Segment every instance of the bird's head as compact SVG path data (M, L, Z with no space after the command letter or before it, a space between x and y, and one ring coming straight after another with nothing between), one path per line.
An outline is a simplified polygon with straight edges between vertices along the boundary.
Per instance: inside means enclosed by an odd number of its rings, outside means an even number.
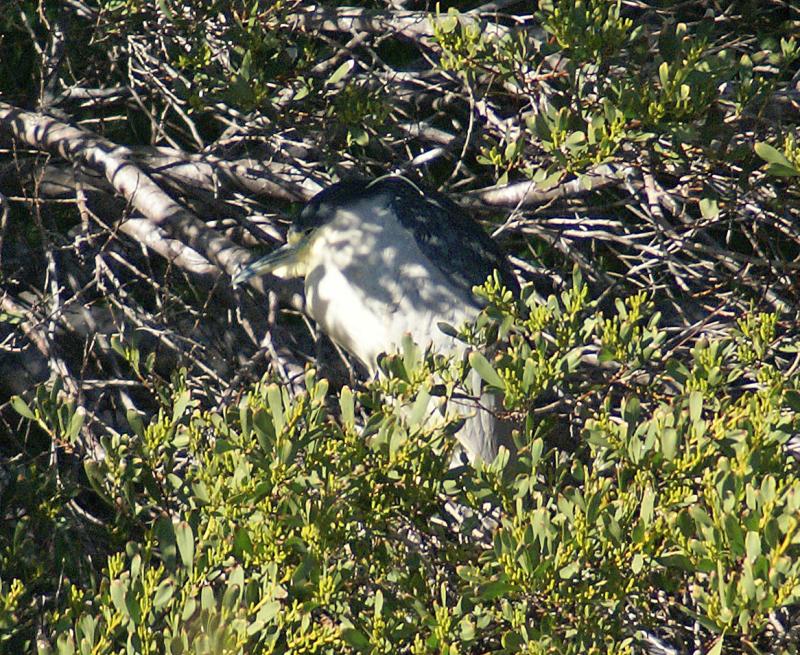
M340 209L359 197L364 192L365 182L352 182L333 185L315 196L295 219L287 234L287 243L280 248L240 269L233 277L232 282L235 287L254 277L270 273L282 279L305 277L314 264L310 260L313 256L311 247L316 238L322 234Z
M308 258L311 244L314 238L315 228L293 225L288 231L286 244L265 256L254 261L241 269L233 276L232 281L234 287L239 286L251 278L269 273L282 279L288 279L305 276L308 269Z

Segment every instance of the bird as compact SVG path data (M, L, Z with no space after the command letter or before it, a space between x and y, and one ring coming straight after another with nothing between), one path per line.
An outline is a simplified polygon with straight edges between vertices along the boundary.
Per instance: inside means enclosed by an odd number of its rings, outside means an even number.
M253 277L269 273L282 279L303 278L307 312L333 341L360 361L372 376L377 375L379 356L397 351L408 334L414 342L433 351L462 356L467 346L439 324L458 327L476 318L484 305L473 290L496 272L502 285L519 297L520 287L508 261L498 245L468 213L445 196L399 175L387 175L372 179L354 179L337 182L315 195L296 217L287 233L287 244L241 268L231 280L236 287ZM503 402L495 393L482 391L480 377L473 371L467 381L467 395L480 399L457 409L466 419L456 435L470 464L493 462L502 444L511 448L510 427L496 415Z

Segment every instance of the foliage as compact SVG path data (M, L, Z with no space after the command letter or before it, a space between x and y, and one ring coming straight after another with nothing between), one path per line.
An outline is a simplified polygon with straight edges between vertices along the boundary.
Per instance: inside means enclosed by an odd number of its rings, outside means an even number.
M553 35L558 45L578 61L593 61L603 57L607 57L620 49L627 42L633 23L632 19L621 16L621 2L609 2L601 0L563 0L555 2L548 0L540 4L540 19L544 28Z
M537 3L211 0L10 0L0 23L0 651L93 654L126 652L583 653L669 652L796 653L800 637L798 494L800 242L797 10L792 2L543 0ZM304 201L335 179L400 171L427 182L473 211L499 239L525 286L519 300L490 280L480 292L487 306L474 325L452 327L471 350L457 362L409 343L382 361L380 378L360 384L357 369L325 360L326 342L298 315L294 288L274 285L266 301L231 289L226 274L195 272L185 261L224 262L234 247L277 242ZM459 416L447 414L447 404L472 372L504 396L519 451L481 468L450 467ZM95 164L112 155L141 173L197 218L187 231L121 196ZM85 134L58 151L24 140L7 104L52 118ZM110 146L83 152L93 134ZM60 129L27 131L59 138Z
M777 176L788 177L793 177L800 176L800 148L796 143L794 134L790 133L785 136L783 146L783 153L765 142L757 143L755 147L756 154L767 163L766 169L769 174Z
M443 51L441 67L464 75L480 88L486 79L533 95L538 84L530 61L558 55L562 62L559 76L546 82L552 87L538 107L522 112L527 129L517 135L504 134L505 148L500 142L484 146L478 162L494 166L504 181L511 171L522 173L540 183L555 172L581 172L619 156L625 145L647 142L662 133L678 137L666 152L675 157L682 157L680 141L697 139L698 122L715 113L725 99L721 91L734 84L737 95L735 107L741 113L769 95L781 77L791 70L798 54L795 38L788 36L765 43L766 48L738 56L736 47L719 46L722 34L713 34L708 23L667 22L658 34L654 57L643 25L634 28L632 19L623 15L620 2L604 0L550 0L541 3L537 17L557 48L547 44L536 54L510 36L498 41L482 33L471 21L460 21L457 10L438 16L434 34ZM549 165L544 170L531 166L522 146L541 148ZM491 76L478 79L475 73L489 71ZM754 72L755 61L763 64L759 73Z
M800 470L784 449L800 426L800 379L777 368L783 354L800 352L800 342L778 336L775 315L751 314L729 336L695 346L687 363L664 352L665 336L643 293L618 302L612 312L600 312L577 275L571 289L540 304L527 288L520 305L493 280L483 289L488 306L461 338L497 353L449 363L407 344L404 352L383 361L384 376L355 395L345 386L333 411L326 403L329 386L310 369L299 397L266 380L220 411L199 406L178 384L169 403L147 424L132 419L131 431L104 442L105 459L84 464L89 483L110 514L102 552L80 555L62 542L55 553L96 569L93 578L66 576L41 618L53 652L413 652L633 652L646 630L675 630L694 618L708 635L759 642L773 610L800 601ZM488 384L505 391L508 410L521 418L516 459L503 454L489 467L449 469L453 425L425 419L437 379L460 379L474 368ZM5 569L2 599L7 644L29 649L37 623L29 603L38 585ZM442 522L445 500L480 514L488 501L499 510L499 524L488 549L467 536L472 526ZM560 397L579 439L558 436L564 424L536 411L547 396ZM29 571L51 566L42 552L12 554ZM20 413L55 433L56 412L35 416L18 402ZM11 494L23 514L36 496ZM666 607L653 607L657 592L668 598ZM20 523L21 538L33 526Z

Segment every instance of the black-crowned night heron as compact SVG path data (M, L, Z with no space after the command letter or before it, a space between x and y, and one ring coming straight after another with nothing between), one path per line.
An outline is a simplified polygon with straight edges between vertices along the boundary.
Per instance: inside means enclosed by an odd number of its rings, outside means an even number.
M370 181L340 182L319 193L305 207L288 232L286 245L243 268L234 278L234 285L268 271L280 278L304 277L307 309L325 333L364 364L374 375L379 355L396 351L407 333L418 345L442 352L463 353L464 345L439 329L439 322L458 327L476 317L482 307L471 288L483 284L495 270L506 287L518 293L519 285L499 247L471 217L441 194L425 190L401 176L386 176ZM499 407L501 400L492 394L481 394L479 377L473 373L467 392L481 399L458 411L469 416L457 435L471 462L493 460L501 444L508 442L508 427L498 420L493 410Z

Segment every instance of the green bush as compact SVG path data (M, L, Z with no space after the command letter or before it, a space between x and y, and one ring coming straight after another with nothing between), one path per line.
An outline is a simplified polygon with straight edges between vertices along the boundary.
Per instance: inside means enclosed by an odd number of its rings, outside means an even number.
M688 652L797 652L800 544L797 439L800 428L800 341L797 328L797 181L800 165L796 120L797 22L780 2L623 3L616 0L547 0L476 13L459 1L410 16L387 3L359 2L331 28L342 3L116 0L88 3L18 0L0 19L0 92L4 101L86 127L143 158L136 162L215 232L236 236L251 218L277 238L285 217L271 215L337 178L405 170L486 211L525 277L534 267L563 272L577 262L606 300L594 301L578 275L567 290L539 302L528 288L519 302L490 280L482 291L488 306L473 326L453 327L474 350L462 361L422 352L412 343L382 362L383 376L357 389L332 390L316 371L307 369L303 394L292 395L269 376L242 392L240 381L266 349L245 352L259 307L237 299L222 313L215 295L176 263L145 256L143 243L116 230L128 211L93 204L80 166L11 137L7 120L0 228L3 266L2 357L40 359L40 376L66 369L74 393L64 394L60 381L13 388L0 404L0 651L54 653L627 653L659 638ZM477 469L450 467L459 417L430 418L473 371L505 398L507 417L516 421L517 450ZM247 179L273 179L277 194L171 179L162 155L181 157L180 148L249 168ZM65 310L108 310L120 335L73 334ZM488 187L530 179L542 197L526 200L515 183L499 206ZM206 336L183 349L187 326L206 328ZM247 324L248 340L232 322L234 303ZM735 322L751 301L763 303Z
M408 652L413 653L501 652L562 653L633 652L645 632L678 631L697 621L708 637L759 642L772 611L797 602L800 594L799 469L783 448L800 426L798 377L779 368L786 355L796 356L799 344L776 335L775 315L752 314L725 338L698 343L685 363L665 352L666 338L644 295L633 296L604 314L590 300L578 276L571 289L540 304L528 292L521 306L493 280L483 288L488 307L461 338L497 353L455 362L420 352L413 344L383 362L384 376L356 395L346 387L331 402L327 383L308 370L303 394L295 397L266 380L220 411L197 406L175 376L171 401L146 425L132 415L131 432L105 441L106 459L86 462L85 476L59 482L81 501L105 502L108 520L85 553L63 542L50 553L29 549L4 558L0 605L6 646L31 649L37 630L41 652L80 653ZM456 420L428 421L429 407L474 367L489 385L504 390L508 412L520 419L517 458L504 453L491 466L449 468ZM487 542L470 537L475 519L460 525L443 520L445 500L481 513L489 502L497 509L499 525ZM11 497L21 514L31 513L33 498L57 498L53 491L23 495L17 485ZM41 413L17 402L19 410L57 434L57 413ZM4 552L34 527L21 521L13 536L3 531ZM53 504L42 521L57 525L66 508ZM32 602L43 591L50 592L42 615Z

